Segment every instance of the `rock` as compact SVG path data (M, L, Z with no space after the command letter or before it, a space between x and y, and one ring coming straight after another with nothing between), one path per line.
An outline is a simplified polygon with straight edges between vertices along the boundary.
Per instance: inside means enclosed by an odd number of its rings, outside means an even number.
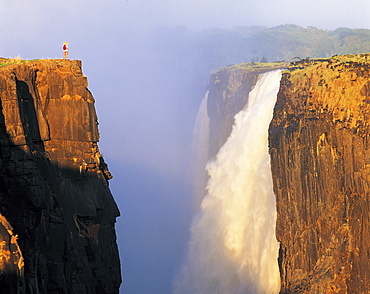
M108 181L111 176L98 148L99 135L93 97L87 87L87 79L82 73L80 61L56 60L15 61L2 59L0 62L7 65L0 68L1 109L0 118L0 219L4 229L0 226L0 236L11 249L12 270L1 271L1 289L12 289L10 293L117 293L121 282L120 268L114 224L120 213L108 187ZM2 277L8 272L12 272L11 279ZM14 266L16 262L23 265L18 269Z
M277 202L277 238L280 243L279 262L281 278L281 293L302 293L306 294L333 293L368 293L370 286L370 262L369 258L370 246L370 192L370 130L369 126L370 116L370 54L340 56L318 60L306 59L293 63L283 74L273 118L269 131L269 145L274 186ZM210 157L215 156L231 132L235 114L245 107L249 92L254 87L258 73L275 68L257 69L249 64L242 64L221 69L212 75L208 100L208 114L210 118ZM282 64L280 68L288 65Z
M313 60L299 67L290 68L283 75L272 122L269 131L269 141L274 188L277 199L277 238L280 243L279 263L281 275L281 293L368 293L370 286L370 224L369 220L370 208L370 183L369 170L370 148L370 130L369 126L370 108L368 97L370 70L369 53L355 56L338 56L325 60Z
M282 62L276 63L248 63L235 65L220 69L215 73L211 74L207 109L208 115L210 119L209 150L209 157L211 158L215 156L223 144L225 143L231 132L234 124L234 116L245 107L248 101L248 97L249 93L256 83L259 75L260 74L268 71L285 68L289 65Z

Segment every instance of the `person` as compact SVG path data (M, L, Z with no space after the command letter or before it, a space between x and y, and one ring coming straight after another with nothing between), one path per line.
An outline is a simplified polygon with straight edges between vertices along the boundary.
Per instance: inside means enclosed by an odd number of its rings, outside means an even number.
M68 44L69 44L68 42L64 42L63 45L64 56L63 57L64 59L68 59Z

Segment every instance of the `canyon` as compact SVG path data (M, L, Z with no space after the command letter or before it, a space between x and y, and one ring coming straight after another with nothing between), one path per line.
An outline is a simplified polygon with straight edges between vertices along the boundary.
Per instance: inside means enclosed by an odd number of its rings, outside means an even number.
M369 258L370 246L369 222L370 108L370 54L337 56L324 59L305 59L291 63L256 63L240 64L220 69L211 76L207 106L209 121L209 159L214 159L232 132L235 115L247 106L250 92L256 85L262 73L282 69L282 75L271 122L268 131L268 142L274 194L276 198L276 238L279 243L278 264L280 276L280 293L316 294L321 293L367 293L370 288ZM112 177L98 147L99 137L97 117L92 96L80 61L59 59L19 61L0 58L0 285L3 293L74 293L103 294L118 293L121 282L120 263L116 239L115 222L120 213L109 188L109 181Z

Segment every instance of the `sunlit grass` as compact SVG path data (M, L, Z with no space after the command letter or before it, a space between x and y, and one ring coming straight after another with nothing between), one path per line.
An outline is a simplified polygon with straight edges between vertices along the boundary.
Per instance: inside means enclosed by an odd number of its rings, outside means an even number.
M0 58L0 68L3 67L16 64L20 64L25 63L32 62L40 60L41 59L27 60L21 60L23 59L19 56L17 56L13 58Z
M229 66L222 69L239 69L244 70L248 72L256 72L260 71L277 69L284 68L288 67L289 64L284 62L252 62L248 63L242 63L234 65Z

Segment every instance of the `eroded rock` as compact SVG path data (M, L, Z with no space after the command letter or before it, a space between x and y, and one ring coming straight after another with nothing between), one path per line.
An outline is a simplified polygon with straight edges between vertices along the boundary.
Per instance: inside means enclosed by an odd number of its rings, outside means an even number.
M354 56L338 56L331 59L311 61L301 66L292 68L283 75L273 118L269 132L269 141L274 188L277 199L277 239L281 243L279 261L282 284L281 293L368 293L370 286L370 262L369 258L370 246L370 222L369 218L370 188L369 166L370 158L370 133L369 122L370 109L367 96L370 73L370 54Z
M36 61L17 62L0 68L0 94L1 102L0 125L0 212L13 229L13 236L17 235L19 247L24 260L24 267L17 272L18 279L11 293L117 293L121 282L119 261L114 224L119 211L108 187L108 181L111 176L98 148L99 135L93 97L87 87L87 80L81 70L81 62L65 60L42 60Z

